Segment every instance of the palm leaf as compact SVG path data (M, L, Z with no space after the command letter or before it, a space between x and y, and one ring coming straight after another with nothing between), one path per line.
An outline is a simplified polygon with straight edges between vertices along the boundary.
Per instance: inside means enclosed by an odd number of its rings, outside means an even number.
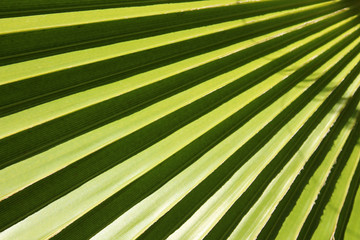
M192 0L124 0L34 1L5 0L0 3L0 216L0 239L204 239L359 239L360 177L360 38L359 3L355 1L314 0L274 1Z

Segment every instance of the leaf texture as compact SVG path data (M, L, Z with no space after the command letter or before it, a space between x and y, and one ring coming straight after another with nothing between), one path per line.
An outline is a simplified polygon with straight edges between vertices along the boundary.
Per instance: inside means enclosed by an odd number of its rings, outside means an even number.
M0 239L14 240L51 239L279 239L359 239L360 185L360 2L351 0L242 0L123 0L35 1L3 0L0 6Z

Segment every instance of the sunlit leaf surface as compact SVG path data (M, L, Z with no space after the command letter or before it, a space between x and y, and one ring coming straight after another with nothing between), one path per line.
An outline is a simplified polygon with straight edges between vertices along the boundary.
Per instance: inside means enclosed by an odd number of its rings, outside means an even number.
M0 5L0 239L13 240L62 239L151 239L216 239L313 239L317 240L360 239L360 33L360 2L353 0L107 0L1 0Z

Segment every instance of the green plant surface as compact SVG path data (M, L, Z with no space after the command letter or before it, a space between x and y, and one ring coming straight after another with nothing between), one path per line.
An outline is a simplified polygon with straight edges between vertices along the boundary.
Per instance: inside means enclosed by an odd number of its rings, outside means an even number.
M35 1L3 0L0 5L0 239L12 240L63 239L150 239L235 239L309 239L320 240L360 238L360 184L360 23L359 19L360 3L353 0L240 0L123 0Z

